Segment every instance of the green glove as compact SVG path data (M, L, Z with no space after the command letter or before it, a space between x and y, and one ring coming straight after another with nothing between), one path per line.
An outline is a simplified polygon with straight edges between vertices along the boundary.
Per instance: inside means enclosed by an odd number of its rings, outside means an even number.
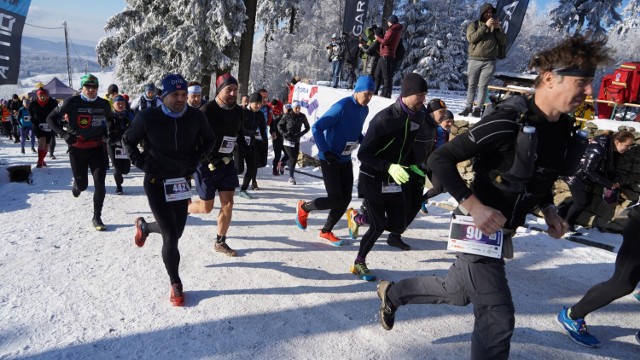
M415 165L410 165L410 167L409 167L413 172L421 177L425 178L425 173L419 168Z
M393 164L389 166L388 172L396 183L398 184L402 184L406 183L409 179L409 175L401 165L397 164Z

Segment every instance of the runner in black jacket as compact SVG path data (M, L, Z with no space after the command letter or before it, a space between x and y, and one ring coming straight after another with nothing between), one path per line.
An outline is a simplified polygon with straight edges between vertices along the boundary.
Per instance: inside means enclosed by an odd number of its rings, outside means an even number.
M366 257L385 228L390 231L400 233L405 229L406 200L401 186L410 179L409 171L414 176L425 176L416 165L414 143L417 136L424 131L425 121L425 114L422 110L427 90L427 83L420 75L413 73L404 76L401 95L395 103L379 112L371 121L357 156L361 162L359 180L364 196L364 201L370 220L370 227L361 240L358 254L350 271L365 281L372 281L376 278L367 268Z
M131 163L126 153L123 149L121 141L122 136L131 124L134 118L134 112L127 109L127 102L122 95L116 95L113 99L113 104L114 114L113 121L108 121L107 123L109 130L108 152L114 169L113 173L116 186L115 194L119 195L123 195L122 183L123 185L123 175L129 174Z
M243 136L239 137L237 141L238 148L241 155L240 157L246 164L247 169L240 189L239 196L250 199L253 197L247 191L252 180L255 179L257 171L257 163L256 134L259 130L262 139L267 139L266 125L264 119L264 114L259 110L262 106L262 96L258 91L250 95L248 107L243 109Z
M517 96L486 116L468 132L458 136L435 151L428 159L428 165L447 190L460 204L458 212L471 215L477 229L486 235L491 235L502 229L504 233L501 259L459 252L456 260L445 277L427 276L406 279L396 283L381 281L378 287L378 295L382 300L380 315L382 326L389 331L393 327L396 308L408 304L437 304L444 303L461 306L473 303L475 319L471 348L471 359L508 359L514 324L514 307L506 276L504 258L511 258L513 253L511 238L516 228L524 223L525 216L536 207L542 208L550 237L560 238L568 228L567 224L556 212L551 191L554 181L580 157L567 152L571 141L575 141L578 137L572 127L573 121L567 114L573 112L592 91L591 84L597 65L609 59L604 42L590 41L580 37L574 37L565 40L555 47L541 52L533 58L530 66L538 69L539 73L535 83L536 93L530 100ZM456 163L473 157L476 159L474 164L475 178L471 188L467 187L457 170ZM535 128L535 137L529 135L521 124ZM515 158L515 152L529 154Z
M90 73L81 78L82 91L80 95L69 97L62 105L51 112L47 118L47 122L50 128L63 138L69 146L69 158L74 179L72 193L74 197L78 197L82 191L87 190L88 184L87 169L90 169L94 183L93 207L94 213L92 221L93 225L99 231L107 229L101 218L105 192L105 181L108 162L105 140L108 134L107 121L111 121L113 116L111 106L107 100L98 97L97 92L99 84L98 79ZM60 124L64 115L68 116L68 129L63 129Z
M210 127L204 116L199 110L186 105L187 93L187 83L179 74L169 74L163 80L163 104L159 107L139 112L131 125L122 136L122 142L133 164L145 172L144 189L156 222L148 223L142 217L138 217L135 222L136 229L135 244L142 248L149 233L161 233L163 240L162 257L171 282L170 303L175 306L183 306L185 300L179 270L180 255L178 249L178 242L183 233L188 215L187 209L191 196L189 179L195 171L199 160L210 152L214 138ZM140 152L137 147L140 142L144 145L144 152Z
M58 105L55 99L51 99L47 90L41 88L36 91L36 101L31 102L28 109L31 117L31 121L33 125L33 133L38 139L38 161L36 167L40 168L47 166L44 159L49 149L54 134L51 130L47 122L47 117Z
M300 138L310 131L310 126L306 117L303 113L300 112L301 108L299 102L295 101L292 104L292 112L285 114L278 124L277 128L279 132L283 137L283 145L288 158L289 176L288 184L296 185L294 174L295 167L298 159L300 143ZM303 126L305 130L301 130Z

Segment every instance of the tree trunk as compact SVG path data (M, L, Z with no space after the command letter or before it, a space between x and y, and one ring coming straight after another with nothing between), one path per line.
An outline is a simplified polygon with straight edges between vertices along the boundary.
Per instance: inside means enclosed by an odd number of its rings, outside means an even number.
M383 28L387 28L386 24L387 25L386 19L393 14L394 4L394 0L384 0L383 10L382 17L382 24Z
M289 34L294 34L295 28L296 10L296 9L293 5L291 8L291 14L289 22Z
M257 4L257 0L244 0L246 11L247 19L245 23L246 27L245 31L241 37L239 55L239 64L238 77L237 79L239 84L238 91L238 98L248 94L248 86L250 75L251 62L255 27L255 23Z

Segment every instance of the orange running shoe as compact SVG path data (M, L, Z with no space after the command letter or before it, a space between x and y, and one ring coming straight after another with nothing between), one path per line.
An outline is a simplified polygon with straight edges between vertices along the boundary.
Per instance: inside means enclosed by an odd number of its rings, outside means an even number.
M148 236L148 234L144 232L143 227L147 224L143 217L138 217L135 221L135 225L136 231L135 238L134 236L135 244L139 247L143 247Z
M173 283L175 284L171 284L170 303L174 306L184 306L185 298L183 291L183 288L181 283Z
M343 244L343 240L337 237L331 232L324 232L320 231L319 236L321 238L329 241L330 244L334 246L340 246Z
M304 204L304 200L299 200L297 204L297 211L295 220L298 227L303 230L306 230L307 226L307 220L309 212L306 211L302 209L302 205Z

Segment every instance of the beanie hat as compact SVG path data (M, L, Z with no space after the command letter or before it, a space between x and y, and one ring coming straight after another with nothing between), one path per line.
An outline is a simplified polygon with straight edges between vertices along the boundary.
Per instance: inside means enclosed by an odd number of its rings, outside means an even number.
M442 117L442 121L447 120L454 120L454 114L449 110L447 110L443 118Z
M445 108L447 108L446 104L440 99L436 98L429 101L426 108L428 113L431 113L438 110Z
M13 94L12 97L12 99L19 99L18 95L17 94Z
M249 103L262 103L262 95L259 93L261 92L255 92L251 94L249 98Z
M41 87L36 91L36 95L40 95L42 94L49 95L48 91L45 89Z
M154 93L156 89L154 84L153 83L150 83L146 84L144 90L146 91L144 92L154 91Z
M125 102L127 101L124 96L119 94L120 95L116 95L113 99L113 102L125 101Z
M161 94L163 97L175 91L182 90L187 91L187 83L181 75L177 74L169 74L162 79L162 84L163 88Z
M216 93L220 93L223 88L229 85L233 84L238 85L237 81L231 74L227 73L226 74L220 75L216 80Z
M372 93L375 89L375 85L374 81L372 77L367 75L361 75L357 80L354 90L356 92L371 91Z
M293 107L291 108L300 107L300 103L297 101L293 101L291 105Z
M118 86L116 84L112 84L108 86L107 94L118 93L119 91Z
M492 10L493 14L496 14L497 11L495 7L489 3L485 3L481 6L480 13L480 19L482 19L482 15L488 10Z
M428 89L427 83L423 77L416 73L409 73L402 79L401 90L401 97L406 97L420 93L427 93Z
M399 22L399 20L397 16L396 15L392 15L388 17L387 20L389 22L392 24L395 24Z
M82 88L86 85L92 86L99 87L99 83L98 78L91 74L86 74L81 77L80 84Z

